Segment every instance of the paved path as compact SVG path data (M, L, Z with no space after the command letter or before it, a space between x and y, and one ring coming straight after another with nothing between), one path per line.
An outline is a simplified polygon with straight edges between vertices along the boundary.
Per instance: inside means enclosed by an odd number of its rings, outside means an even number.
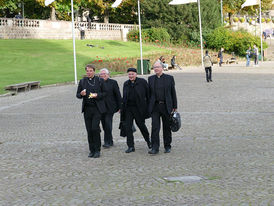
M87 157L88 153L86 134L82 114L80 113L81 101L75 98L76 86L70 85L55 87L47 87L11 97L0 97L0 204L5 206L14 205L90 205L123 206L130 205L139 206L154 205L158 206L170 205L274 205L274 74L273 63L269 62L258 68L245 68L243 64L226 66L219 68L214 68L213 83L206 83L203 70L196 68L187 68L180 72L172 73L175 77L179 103L179 110L182 116L183 129L173 135L173 145L171 154L164 154L162 146L158 156L148 156L146 145L138 131L135 133L136 143L136 152L129 154L123 153L126 148L125 139L119 136L118 126L119 120L115 114L114 128L115 146L110 149L102 149L102 157L98 159L91 159ZM176 177L179 176L198 176L204 179L200 181L190 183L168 182L163 177ZM127 77L117 77L120 87ZM148 128L152 122L147 121Z

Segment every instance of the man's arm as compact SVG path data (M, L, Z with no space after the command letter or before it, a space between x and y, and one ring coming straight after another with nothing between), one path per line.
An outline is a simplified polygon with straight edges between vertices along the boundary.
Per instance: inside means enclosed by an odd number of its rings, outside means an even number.
M173 110L176 110L177 108L177 97L175 87L175 82L173 76L171 76L171 92L173 104Z

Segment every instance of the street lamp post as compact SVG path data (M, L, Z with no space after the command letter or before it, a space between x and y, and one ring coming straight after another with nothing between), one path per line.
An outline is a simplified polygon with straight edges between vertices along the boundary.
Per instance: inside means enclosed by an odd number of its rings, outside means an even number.
M222 26L224 21L223 18L223 0L221 0L221 16Z
M201 53L201 60L202 68L204 67L203 58L203 44L202 31L201 16L200 4L200 0L173 0L168 4L173 5L187 4L192 3L198 3L198 7L199 19L200 35L200 39Z

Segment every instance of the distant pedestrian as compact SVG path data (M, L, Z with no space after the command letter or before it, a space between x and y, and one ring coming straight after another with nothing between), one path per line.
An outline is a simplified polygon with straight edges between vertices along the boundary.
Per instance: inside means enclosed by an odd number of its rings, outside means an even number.
M109 70L105 68L104 68L100 70L100 76L104 81L104 90L106 93L106 95L104 99L107 111L105 112L107 113L102 114L102 118L101 120L104 132L104 142L103 147L106 148L113 146L112 126L113 122L113 116L116 112L120 111L121 105L121 96L118 84L116 80L112 79L110 79Z
M174 55L171 60L171 65L173 70L174 69L178 68L179 70L183 70L182 69L176 62L176 55Z
M101 145L100 128L99 123L100 125L101 115L106 112L105 103L103 99L106 94L103 88L103 80L96 76L95 75L95 67L89 63L85 68L87 77L80 80L77 91L76 98L83 99L82 104L82 111L84 115L85 124L87 132L89 147L90 152L88 156L94 158L99 158L100 156Z
M223 54L224 48L220 48L222 49L218 52L219 66L221 67L223 63Z
M250 46L246 52L246 67L249 67L250 65L250 60L251 52L251 48Z
M206 50L205 55L203 58L204 65L205 67L206 77L206 81L208 82L212 82L212 64L213 66L211 58L209 55L208 50Z
M259 51L256 45L253 46L254 50L253 48L254 60L254 66L257 66L258 65L258 61Z

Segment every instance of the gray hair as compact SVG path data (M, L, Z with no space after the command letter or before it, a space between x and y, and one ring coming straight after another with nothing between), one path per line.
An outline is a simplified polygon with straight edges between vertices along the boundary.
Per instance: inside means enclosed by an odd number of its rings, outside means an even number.
M103 70L104 71L109 75L110 73L108 69L107 68L103 68L101 69L100 70L100 74Z
M164 67L163 63L159 60L158 60L153 64L153 68L156 64L160 64L160 65L163 69Z

